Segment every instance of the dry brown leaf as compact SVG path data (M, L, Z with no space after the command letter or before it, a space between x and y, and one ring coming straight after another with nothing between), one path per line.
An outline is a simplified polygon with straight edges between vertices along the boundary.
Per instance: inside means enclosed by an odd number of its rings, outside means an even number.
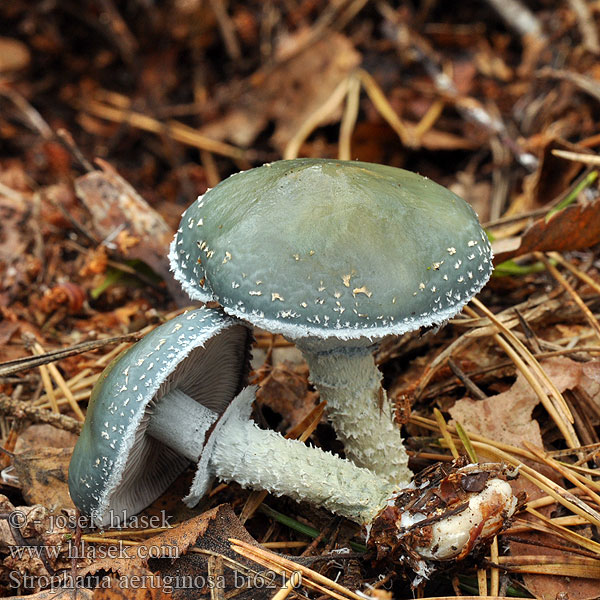
M567 189L572 180L582 168L581 164L555 156L552 151L556 149L576 151L580 148L562 140L544 137L544 145L539 167L535 172L524 179L523 186L527 201L520 206L520 210L531 210L545 205L556 198ZM508 214L515 214L510 210Z
M219 507L218 507L179 524L175 527L150 538L145 544L147 548L164 548L175 551L178 556L186 554L190 547L196 544L198 539L204 536L211 525L213 519L220 519L219 514Z
M17 477L22 488L24 497L33 504L42 504L53 512L65 507L73 508L66 482L69 462L72 450L79 436L46 424L39 424L27 427L18 438L14 448L15 455L13 461L14 473Z
M38 448L73 448L78 439L77 435L68 432L47 424L37 424L26 427L20 434L15 447L15 451L17 454L28 450L32 450Z
M532 444L542 447L543 443L538 423L532 419L532 411L540 401L523 375L518 373L516 383L507 391L483 400L474 400L467 398L457 401L449 411L454 421L459 421L466 430L483 435L499 442L516 446L520 446L523 440L527 440Z
M361 57L348 38L338 33L332 33L315 43L287 61L281 59L293 53L294 48L302 45L310 30L304 29L287 38L280 47L276 58L283 61L264 78L254 78L254 88L240 98L233 109L222 118L203 127L199 132L213 139L228 140L240 146L249 146L270 121L275 121L275 129L272 138L274 144L281 152L306 119L329 98L336 87L360 62Z
M501 239L492 244L495 256L493 263L497 265L509 259L536 251L558 251L579 250L589 248L600 242L600 200L595 200L584 204L574 204L555 214L546 222L545 217L535 221L521 236Z
M196 552L187 554L175 562L162 559L159 571L162 577L179 577L181 582L186 575L197 587L186 588L182 587L173 587L172 594L173 600L195 600L202 594L208 597L216 590L225 598L231 593L235 591L237 600L269 600L279 588L283 581L267 582L264 577L254 575L250 572L245 572L245 567L259 572L262 568L231 550L230 538L240 539L248 543L258 546L257 542L250 536L229 505L221 505L198 517L206 519L206 528L196 542ZM228 563L225 558L232 559L241 566L237 569L232 563ZM203 589L198 589L204 580L205 585ZM212 581L207 577L211 573Z
M49 585L49 579L58 570L68 569L71 565L69 554L71 547L69 540L70 529L68 525L75 522L75 510L52 515L46 507L40 505L15 507L5 496L0 495L0 512L4 516L0 521L0 548L5 556L0 567L0 576L5 582L8 578L12 590L32 593L41 588ZM59 580L53 580L54 585L59 585Z
M532 410L540 401L520 371L513 386L507 391L483 400L474 400L467 398L457 401L449 411L453 419L460 422L466 430L481 434L497 441L523 448L523 439L535 446L544 447L538 423L531 418ZM540 362L542 367L561 393L565 391L579 388L583 390L600 405L600 359L585 363L577 362L565 357L554 357Z
M137 600L159 600L163 598L161 594L166 593L174 600L196 599L201 595L210 596L210 589L219 586L219 591L239 590L242 573L224 564L217 565L218 572L212 580L207 576L214 567L214 559L220 556L229 557L245 567L257 568L255 564L240 557L230 549L229 538L234 537L258 545L244 528L229 505L221 505L183 523L146 540L143 545L126 547L121 558L100 560L77 571L80 576L93 575L105 572L117 574L109 589L96 591L94 598L105 600L116 598L133 598ZM241 600L265 600L273 595L273 587L263 589L249 589L250 594L242 592L237 597ZM145 577L147 592L136 592L141 577ZM129 581L130 595L124 594L121 588ZM163 558L148 559L163 552ZM196 548L195 553L188 552L192 546ZM206 552L199 554L198 549Z
M467 431L484 435L494 440L523 448L523 440L542 449L543 443L539 426L531 415L539 400L520 372L514 385L507 391L480 401L475 401L468 398L459 401L449 411L454 420L460 421ZM565 357L556 357L544 361L540 364L561 393L567 390L582 389L600 405L600 361L596 360L586 363L579 363ZM590 600L597 597L598 581L542 575L523 574L524 580L529 590L540 598L554 599L559 592L568 591L570 600ZM546 494L522 477L512 483L516 492L526 491L531 500ZM537 547L520 543L511 543L511 555L531 554ZM543 534L534 533L519 535L542 544L551 538ZM535 469L556 481L556 473L548 467L530 463ZM561 556L563 552L544 546L544 553ZM540 511L550 513L552 507Z
M15 454L13 461L14 468L19 481L24 498L29 504L40 504L46 506L52 513L62 508L74 508L68 490L68 468L72 453L72 448L38 448Z
M205 534L212 520L218 516L218 508L215 508L148 539L143 544L124 548L122 555L117 558L108 558L98 561L82 570L82 574L95 574L102 570L120 574L126 572L129 565L134 565L140 568L146 568L150 558L156 557L157 553L166 556L169 560L180 557Z

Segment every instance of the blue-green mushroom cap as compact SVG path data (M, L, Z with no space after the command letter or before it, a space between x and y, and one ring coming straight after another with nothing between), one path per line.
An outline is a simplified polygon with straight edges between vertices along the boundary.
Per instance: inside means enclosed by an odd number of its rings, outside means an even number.
M226 312L265 329L296 339L376 340L390 334L400 334L426 326L440 324L456 314L486 283L492 271L492 249L472 207L451 191L422 176L398 168L362 162L321 159L283 160L235 174L204 194L186 210L170 249L171 269L190 297L202 301L218 300Z
M146 433L153 406L175 386L200 403L219 414L223 413L231 401L241 391L247 376L251 335L247 327L215 310L202 308L184 313L158 327L118 357L107 367L94 387L82 431L74 450L69 470L69 490L74 504L98 526L125 521L147 506L162 493L189 464L188 460Z

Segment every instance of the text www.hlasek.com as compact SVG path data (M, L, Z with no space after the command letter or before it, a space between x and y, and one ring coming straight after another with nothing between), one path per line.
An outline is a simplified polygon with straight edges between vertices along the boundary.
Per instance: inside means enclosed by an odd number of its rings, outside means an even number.
M138 558L142 559L157 558L163 558L176 559L180 557L179 549L175 546L133 546L120 543L107 546L99 546L87 544L82 540L78 545L69 540L65 545L46 545L42 546L16 545L8 547L12 559L30 558L69 559L89 559L93 560L106 559L125 559Z

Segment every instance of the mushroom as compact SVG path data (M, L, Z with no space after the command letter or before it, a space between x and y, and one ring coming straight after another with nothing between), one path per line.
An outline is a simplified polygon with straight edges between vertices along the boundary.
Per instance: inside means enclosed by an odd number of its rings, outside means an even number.
M187 208L170 249L171 268L187 294L196 301L218 301L227 313L294 341L308 362L311 380L327 403L328 416L344 446L347 457L398 484L407 485L412 477L399 427L395 424L394 409L381 384L382 377L373 360L373 345L386 336L397 335L423 327L442 324L458 312L487 282L492 269L490 244L471 207L452 192L426 178L401 169L369 163L323 159L296 159L272 163L230 176Z
M76 446L69 471L69 487L74 504L98 526L123 522L156 499L188 464L197 463L196 474L186 501L192 507L202 498L214 477L316 504L374 530L373 543L385 542L379 552L407 553L418 563L424 559L445 560L459 555L496 533L514 510L516 501L501 469L461 464L419 482L419 489L401 490L384 478L337 456L286 438L273 431L260 429L250 418L254 387L240 388L245 379L250 336L247 328L217 311L203 308L183 314L157 328L120 356L106 370L95 387L83 431ZM415 503L415 494L424 499Z
M114 360L104 371L93 389L84 425L73 454L69 469L69 487L72 499L76 506L99 526L124 521L150 504L188 467L191 460L180 451L188 443L202 443L214 419L194 422L194 431L178 429L179 425L188 425L185 413L174 415L168 431L153 437L151 415L160 399L176 404L182 397L189 398L218 416L229 406L232 398L242 390L247 378L251 335L247 327L215 311L201 309L182 314L158 327ZM173 436L173 441L166 445L158 437Z

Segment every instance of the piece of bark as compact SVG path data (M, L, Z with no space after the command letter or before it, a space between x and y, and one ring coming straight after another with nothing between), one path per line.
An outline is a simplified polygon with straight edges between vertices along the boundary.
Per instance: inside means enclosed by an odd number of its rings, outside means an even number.
M114 237L119 243L120 252L126 259L138 259L144 262L163 278L172 297L181 306L188 305L190 301L173 277L169 266L168 253L173 233L163 218L137 193L135 189L106 162L97 158L97 162L102 167L102 171L93 171L76 179L75 188L77 195L88 209L92 217L93 227L99 238L104 239Z

